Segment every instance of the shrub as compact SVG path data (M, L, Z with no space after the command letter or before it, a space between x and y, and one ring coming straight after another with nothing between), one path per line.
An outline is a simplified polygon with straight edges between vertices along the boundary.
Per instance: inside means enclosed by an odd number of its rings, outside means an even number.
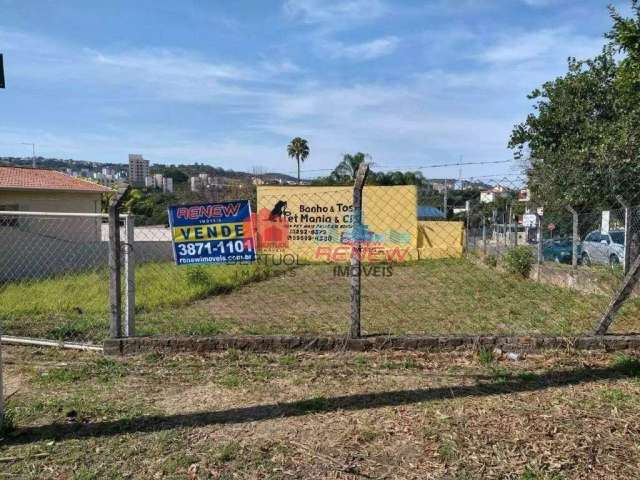
M200 266L196 266L187 270L186 274L189 283L193 285L205 286L211 283L211 280L205 269Z
M477 352L478 361L483 365L488 365L492 363L493 363L494 359L493 352L489 349L484 348L480 348Z
M15 422L14 411L9 409L5 409L4 416L0 418L0 436L3 436L15 430Z
M483 261L484 264L488 266L493 268L497 267L497 258L496 256L492 254L487 254L489 255L484 256Z
M506 253L504 257L504 265L507 272L521 276L525 278L528 277L534 262L534 255L531 249L526 246L519 246L513 248Z

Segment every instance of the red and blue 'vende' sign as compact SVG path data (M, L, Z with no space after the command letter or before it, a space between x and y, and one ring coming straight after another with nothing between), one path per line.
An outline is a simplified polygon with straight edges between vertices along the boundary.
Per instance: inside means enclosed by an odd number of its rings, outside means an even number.
M256 260L254 232L251 216L251 209L248 199L229 202L173 206L168 210L173 243L175 262L180 265L211 263L229 263L252 262Z

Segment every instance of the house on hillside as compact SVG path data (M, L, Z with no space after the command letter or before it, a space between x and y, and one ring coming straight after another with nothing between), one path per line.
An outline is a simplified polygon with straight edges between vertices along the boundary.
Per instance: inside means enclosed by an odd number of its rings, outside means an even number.
M481 203L491 203L495 202L497 198L501 197L506 195L509 191L505 186L498 185L480 192L480 199Z

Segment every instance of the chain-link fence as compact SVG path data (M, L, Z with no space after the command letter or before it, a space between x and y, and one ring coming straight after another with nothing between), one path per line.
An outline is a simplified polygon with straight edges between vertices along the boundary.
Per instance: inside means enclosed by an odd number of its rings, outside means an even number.
M4 334L85 340L103 337L108 330L109 292L108 256L109 244L109 226L104 215L94 214L43 212L0 212L0 320Z
M613 205L608 209L572 210L571 205L554 206L534 204L529 198L524 180L513 176L501 179L426 181L423 185L364 186L361 209L354 208L353 186L260 186L245 194L233 193L252 202L251 226L257 253L256 262L215 265L176 265L169 223L153 224L143 217L121 217L123 314L137 335L292 334L346 334L353 317L354 276L358 278L359 315L363 334L548 334L569 336L593 332L637 255L640 226L640 207ZM60 338L102 340L109 333L109 226L106 215L37 214L0 212L0 317L5 333ZM633 332L638 330L638 305L633 292L611 328L614 332Z

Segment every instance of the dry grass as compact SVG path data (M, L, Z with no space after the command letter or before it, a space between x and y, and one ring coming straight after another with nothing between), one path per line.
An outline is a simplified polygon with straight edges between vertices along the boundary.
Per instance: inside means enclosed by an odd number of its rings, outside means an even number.
M362 323L365 332L371 334L523 334L540 333L562 335L575 335L591 331L610 298L604 295L586 294L569 289L522 279L460 259L448 259L393 266L392 276L363 277ZM187 308L142 314L137 322L143 333L182 333L190 322L198 323L204 319L217 325L221 332L236 334L300 334L305 333L338 334L346 331L350 310L349 278L334 276L333 266L306 266L262 282L248 285L227 295L219 295L197 302ZM614 324L624 332L638 327L637 315L631 315Z
M0 464L0 478L48 478L71 479L110 478L248 478L340 478L414 478L457 479L486 478L549 479L578 478L601 479L637 478L640 474L640 365L636 359L600 353L589 355L558 351L529 356L518 362L480 358L476 354L370 353L259 355L233 351L209 356L156 356L111 360L93 354L12 347L6 350L6 376L20 380L9 385L20 390L9 399L18 429L0 441L0 457L15 459Z
M587 293L520 278L462 259L441 259L393 266L392 275L363 277L362 321L364 332L371 334L533 334L576 335L591 331L611 297L603 293ZM284 334L341 334L346 331L350 312L350 286L348 277L336 276L332 265L309 265L289 270L281 267L264 269L241 266L178 267L168 264L148 264L141 267L137 297L137 332L142 335ZM80 275L63 281L51 280L9 286L0 292L0 318L5 332L18 335L101 341L108 333L106 289L100 296L93 291L100 286L89 277ZM614 324L614 330L620 332L640 331L640 299L636 298Z

